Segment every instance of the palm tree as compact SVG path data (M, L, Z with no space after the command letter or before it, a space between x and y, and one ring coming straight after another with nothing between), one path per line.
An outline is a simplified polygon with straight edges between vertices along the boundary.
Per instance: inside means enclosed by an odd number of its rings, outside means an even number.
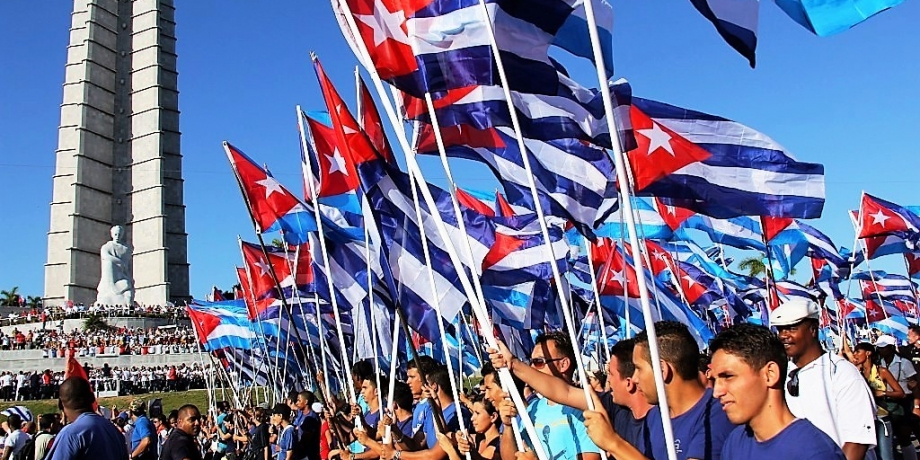
M19 290L18 286L14 286L11 290L4 290L0 291L0 305L5 306L14 306L18 305L19 299Z
M281 239L275 238L273 238L271 242L271 246L279 249L283 249L284 247L284 243Z
M89 315L84 321L84 329L87 331L108 331L114 329L114 327L108 324L102 316L96 315Z
M747 271L750 277L759 278L765 273L766 268L762 257L752 256L753 257L748 257L740 261L738 265L739 269Z
M38 296L27 296L26 299L26 303L28 307L33 308L39 308L41 307L43 303L42 301L42 297Z

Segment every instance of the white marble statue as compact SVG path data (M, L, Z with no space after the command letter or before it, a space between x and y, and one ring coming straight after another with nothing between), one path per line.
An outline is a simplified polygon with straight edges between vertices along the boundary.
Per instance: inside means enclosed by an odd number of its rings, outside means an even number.
M111 230L112 240L104 244L100 249L101 276L97 291L96 305L133 305L134 291L132 274L132 248L123 243L123 227L114 225Z

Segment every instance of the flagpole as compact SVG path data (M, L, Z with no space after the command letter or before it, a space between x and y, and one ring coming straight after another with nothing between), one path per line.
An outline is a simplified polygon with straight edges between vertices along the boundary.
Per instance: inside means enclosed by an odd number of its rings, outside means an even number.
M599 322L601 331L600 335L602 339L603 347L602 347L604 351L602 355L605 361L610 359L609 350L607 346L607 338L605 325L605 321L603 315L599 290L593 260L593 251L592 246L588 240L582 237L586 250L587 262L589 269L595 301L595 305L599 316ZM629 329L629 325L627 323L627 330ZM628 304L626 309L628 310Z
M373 274L371 263L371 248L369 228L365 224L364 229L365 257L367 263L366 274L368 281L368 287L367 292L372 334L371 333L375 371L376 386L379 396L382 392L380 386L380 364L378 354L378 330L376 322L376 317L373 293L373 284L376 280ZM358 126L362 129L365 129L364 122L363 91L362 93L363 83L360 77L359 67L356 65L354 70L356 89L356 109Z
M396 378L396 373L398 357L398 344L400 325L398 318L393 318L392 344L391 351L389 381L389 385L387 395L387 409L389 413L393 414L394 402L394 397ZM391 439L392 425L386 425L382 440L384 445L389 445Z
M559 294L558 299L565 319L567 332L574 345L577 343L577 334L574 327L574 321L567 293L563 291L567 285L563 280L559 269L556 263L555 251L552 245L545 214L543 210L526 146L513 100L509 84L494 31L488 8L484 0L479 0L483 19L488 27L486 28L505 98L509 108L509 113L517 142L522 158L522 163L527 175L530 190L545 246L549 255L549 261L555 283ZM587 381L587 376L582 358L577 352L575 356L576 369L579 379L582 383L588 409L594 410L594 404Z
M239 278L239 272L238 275L238 279L241 284L241 290L246 293L246 290L242 290L242 284L245 283L248 285L248 291L251 295L253 292L251 277L249 270L249 265L246 260L245 255L243 255L244 269L247 279L245 280ZM258 325L260 334L261 334L258 338L258 342L264 353L268 356L268 350L265 343L265 334L263 325L261 320L255 321ZM252 299L244 299L244 303L248 304L251 301L253 305L253 312L255 312L255 302L254 295ZM243 251L242 246L243 242L240 236L238 234L238 243L242 254ZM250 319L250 328L253 321L254 320ZM274 383L270 383L274 388ZM269 378L273 377L270 373Z
M357 399L350 367L347 357L347 352L335 288L332 277L332 272L323 228L322 217L315 184L311 177L306 180L313 200L314 213L317 224L323 267L329 289L330 302L332 307L338 340L340 345L342 364L346 377L346 386L351 404L356 404ZM300 105L296 106L298 123L302 148L305 153L305 161L309 162L309 151L307 147L307 136ZM361 428L360 417L355 417L355 427ZM320 323L322 322L321 313L317 303L317 315ZM312 170L308 163L308 169Z
M294 252L294 259L293 264L288 256L289 252L289 245L285 242L284 248L286 259L293 277L292 294L299 307L300 316L306 329L307 321L304 313L303 300L300 295L300 291L297 285L297 277L300 261L300 253L303 245L297 245ZM307 346L305 347L302 340L298 342L298 347L304 357L308 357L310 353L307 352L313 347L308 334L307 341ZM295 360L302 375L300 380L306 387L307 383L306 374L304 366L299 359ZM297 325L292 312L292 323L296 329ZM316 306L317 315L320 315L318 303ZM294 345L289 343L291 350L295 349ZM286 359L285 366L285 371L287 371L288 364ZM307 267L307 270L312 270L312 267ZM311 264L312 262L312 254L311 256ZM314 370L310 369L311 373Z
M629 191L630 184L627 179L624 158L615 121L616 120L606 75L606 71L598 35L592 0L588 0L584 2L597 75L608 125L618 181L625 197L623 205L633 254L641 254ZM657 335L651 310L644 269L640 259L637 276L643 314L649 341L649 348L661 413L664 434L670 460L677 460L673 431L658 348Z
M423 183L425 181L412 149L392 103L386 93L383 83L361 38L361 34L347 2L343 0L338 0L337 4L342 11L351 34L358 39L355 40L359 62L363 62L373 81L375 89L383 104L386 113L404 153L409 173ZM445 240L446 250L458 274L459 280L481 324L483 336L491 348L497 348L497 342L492 331L485 328L485 324L492 324L486 309L482 303L474 301L476 297L470 282L465 275L464 268L442 219L439 213L435 212L432 216L438 231ZM511 395L531 439L540 439L530 418L526 416L526 405L518 392L512 391L515 387L513 378L509 369L500 369L499 376L503 387ZM428 187L420 187L421 194L429 209L438 209ZM534 443L535 452L540 460L549 460L541 443ZM401 310L397 308L397 312L401 314ZM400 316L404 323L405 318Z
M418 216L421 244L428 274L429 287L435 299L431 306L433 307L436 313L436 320L443 347L446 365L448 374L451 380L451 387L454 404L458 406L461 404L457 386L454 382L457 375L454 371L449 349L449 344L443 322L444 320L438 299L436 282L434 276L426 232L417 192L417 188L427 187L427 183L418 183L410 176L410 186L412 190L413 199L416 215ZM458 407L455 413L457 418L461 432L466 432L466 424L461 411ZM465 456L467 460L472 460L468 451ZM446 409L437 404L442 411Z

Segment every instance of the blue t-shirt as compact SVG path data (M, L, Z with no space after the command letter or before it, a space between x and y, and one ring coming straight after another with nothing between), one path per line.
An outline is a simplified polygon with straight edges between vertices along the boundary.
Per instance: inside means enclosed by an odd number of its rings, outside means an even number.
M579 454L586 453L601 453L601 451L588 436L584 424L583 411L565 405L552 403L545 398L539 397L531 400L528 405L527 410L534 425L539 439L550 460L576 460ZM527 435L522 422L519 426L522 433Z
M137 448L142 439L146 437L151 439L148 450L152 448L155 449L157 444L156 437L156 431L151 421L145 416L139 416L135 422L131 437L131 448L132 452Z
M424 400L420 401L413 407L413 415L412 420L413 420L411 432L404 432L407 436L414 437L423 427L425 423L425 419L430 415L430 405L427 399Z
M429 405L428 412L424 420L423 429L425 433L425 441L428 449L433 448L437 443L437 431L433 412ZM443 409L443 418L445 422L445 428L447 432L452 432L459 431L460 427L456 412L457 403L453 403ZM461 409L461 414L468 425L470 418L470 413L465 407Z
M281 432L276 442L278 449L276 455L276 459L281 460L285 460L287 452L293 449L294 435L295 428L291 425L287 425Z
M690 458L705 460L717 460L721 458L722 447L728 435L735 427L728 419L723 410L720 403L712 397L712 389L706 389L700 400L687 412L671 419L673 429L677 459L682 460ZM668 458L660 410L658 406L652 408L646 418L647 427L651 444L649 449L654 459L664 459Z
M806 460L844 460L845 456L832 439L806 419L797 419L772 438L762 442L756 440L752 431L746 426L740 426L730 433L722 449L721 456L726 459L773 460L797 459Z
M600 395L600 401L610 420L615 430L620 436L644 455L649 456L649 434L646 425L646 418L636 419L629 408L615 403L611 392L607 391Z
M226 418L227 414L225 413L220 413L216 418L216 426L218 430L219 435L217 441L217 452L224 452L228 449L228 444L221 440L220 435L226 434L227 430L225 429L224 422Z
M82 414L72 423L65 426L53 441L51 449L46 458L53 460L69 460L79 458L86 458L96 460L123 460L129 456L124 440L124 435L109 421L95 413L88 412Z

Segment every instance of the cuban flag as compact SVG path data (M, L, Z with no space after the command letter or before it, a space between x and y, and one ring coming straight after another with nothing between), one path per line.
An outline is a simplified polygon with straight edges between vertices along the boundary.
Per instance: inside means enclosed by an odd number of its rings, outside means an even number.
M552 94L558 84L554 63L549 57L549 48L554 46L578 56L592 58L583 1L543 0L531 2L525 7L505 2L487 1L487 14L477 0L452 1L436 0L332 0L344 36L359 57L357 39L362 42L380 76L401 90L417 97L472 85L490 85L500 83L493 60L489 29L493 30L502 60L512 89L533 93ZM606 67L612 75L612 9L605 1L595 0L595 12L601 37L607 46L602 46ZM346 12L341 3L345 2L359 29L360 38L354 36L345 18Z
M748 60L751 67L755 67L755 56L757 41L757 32L759 17L759 0L690 0L694 7L713 24L720 35L728 44Z
M613 162L606 151L587 145L575 139L561 139L547 142L526 138L524 142L536 187L546 200L545 213L566 218L574 223L585 236L593 236L593 231L613 210L617 203L617 195ZM523 156L512 130L508 128L495 128L488 130L478 130L464 126L455 126L441 129L448 156L468 159L485 163L502 183L506 196L512 204L535 208L529 184L531 176L524 167ZM437 154L437 149L431 128L427 125L418 139L418 153Z
M891 274L876 270L876 271L859 272L853 275L853 279L859 280L864 300L873 300L877 301L884 300L900 300L912 302L916 302L917 298L915 293L917 288L910 279L901 275Z
M537 218L533 213L527 216L508 219L496 218L496 227L494 243L483 260L481 281L484 295L495 316L506 324L528 329L543 329L548 322L547 311L555 310L556 300L552 269L550 263L549 250L540 231L533 229L532 221ZM561 274L567 271L569 247L560 226L549 226L554 262Z
M682 228L690 228L700 230L708 235L712 242L722 244L741 249L764 251L765 247L759 222L750 217L744 216L725 219L720 219L700 214L696 214L687 218L682 224Z
M908 273L911 278L920 278L920 253L916 252L909 252L904 255L908 266Z
M907 239L916 239L920 233L920 216L907 208L881 199L863 192L857 220L857 237L862 238L889 235L895 235Z
M797 161L781 146L765 135L731 120L646 99L632 98L631 123L637 147L628 153L638 195L658 197L667 204L672 204L714 217L763 216L809 218L820 217L824 202L824 169L822 165Z
M605 148L612 148L608 126L599 91L583 87L560 72L560 84L557 93L549 95L512 92L511 96L524 137L545 141L572 138L590 142ZM470 86L449 91L433 103L440 127L465 125L480 129L512 126L509 107L502 86ZM617 118L621 134L628 129L620 123L628 120L628 105L622 105L620 100L627 104L631 97L631 89L624 79L610 83L611 94L615 97ZM431 123L430 115L425 101L404 94L405 115L408 119ZM620 139L627 137L620 134Z
M235 300L220 302L209 302L196 300L186 308L193 323L200 342L209 350L213 350L227 347L250 350L257 336L247 315L244 300ZM277 336L277 329L271 329L270 332ZM262 326L271 328L271 324Z
M671 238L673 231L666 221L648 200L643 198L631 197L633 201L633 209L636 214L635 220L639 236L646 239L667 239ZM629 237L625 225L625 220L621 206L607 217L601 225L593 232L599 237L621 239Z

